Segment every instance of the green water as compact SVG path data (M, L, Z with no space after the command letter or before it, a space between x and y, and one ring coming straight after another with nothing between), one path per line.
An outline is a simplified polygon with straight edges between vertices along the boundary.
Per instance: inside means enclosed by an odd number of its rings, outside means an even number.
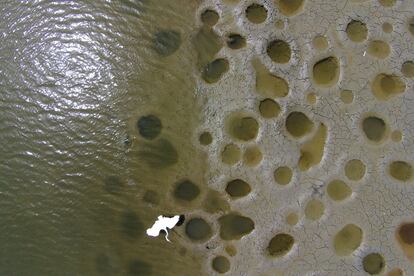
M202 183L204 157L191 143L198 120L198 105L194 96L195 84L193 78L197 55L191 43L191 37L196 31L194 25L197 1L182 0L42 1L3 1L0 5L0 142L0 275L200 275L200 262L179 236L173 234L171 243L145 236L145 229L151 225L159 214L184 212L185 208L177 206L172 200L171 191L174 182L183 178L190 178L198 184ZM150 114L161 120L155 127L148 122L146 136L139 133L137 119Z

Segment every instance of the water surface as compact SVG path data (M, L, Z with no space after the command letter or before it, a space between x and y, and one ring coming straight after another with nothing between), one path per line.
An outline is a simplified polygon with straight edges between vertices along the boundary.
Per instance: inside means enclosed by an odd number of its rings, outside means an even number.
M198 121L198 106L193 96L195 86L193 78L194 54L190 37L194 31L196 1L176 0L53 1L49 0L28 1L3 1L0 5L0 215L0 275L199 275L199 262L184 246L183 236L174 235L175 242L168 244L162 239L150 239L143 234L159 213L185 211L171 201L171 186L179 179L188 177L197 182L202 182L203 162L200 153L194 149L190 141ZM139 133L138 118L151 114L160 120L159 130L150 129L150 138Z

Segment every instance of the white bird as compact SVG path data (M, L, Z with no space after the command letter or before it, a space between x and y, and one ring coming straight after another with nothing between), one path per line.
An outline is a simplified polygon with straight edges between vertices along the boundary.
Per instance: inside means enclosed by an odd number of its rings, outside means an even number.
M160 215L155 222L152 227L146 230L146 232L148 236L157 237L162 229L166 232L166 239L169 243L170 241L168 238L168 230L166 229L171 229L175 226L176 226L180 219L180 216L178 215L171 217L165 217Z

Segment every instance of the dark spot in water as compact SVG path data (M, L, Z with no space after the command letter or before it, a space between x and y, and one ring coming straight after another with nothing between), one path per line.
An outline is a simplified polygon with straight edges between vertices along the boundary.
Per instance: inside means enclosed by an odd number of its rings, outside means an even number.
M95 263L98 274L103 275L112 275L116 273L116 270L111 262L110 258L105 254L103 253L96 255Z
M120 194L124 185L120 178L116 176L108 176L104 181L104 188L108 193L115 194Z
M137 259L132 261L128 264L128 271L129 275L138 276L147 276L152 274L152 266L148 263Z
M160 134L162 127L162 125L160 119L154 115L146 115L148 116L143 116L138 119L137 123L137 127L139 132L142 137L146 139L151 140L155 138Z
M181 36L179 32L172 30L163 30L156 33L153 40L153 46L156 52L162 56L166 57L171 55L176 52L179 48L181 43Z
M185 256L187 253L187 249L185 247L181 247L183 248L180 248L179 252L180 256Z
M229 70L229 64L227 60L222 58L219 58L207 64L204 68L202 72L202 78L208 83L213 83L218 82L221 78L223 74Z
M189 180L184 180L177 183L173 194L176 199L184 201L189 201L187 202L194 200L200 193L200 191L199 187Z
M157 192L152 190L147 190L144 195L143 198L144 201L148 203L155 204L153 205L158 205L160 201L160 200L159 196Z
M130 210L127 210L129 211L125 211L122 215L121 222L121 230L124 235L129 238L134 239L138 238L139 237L144 233L144 226L140 219L136 213Z
M174 146L166 139L160 139L152 143L144 144L142 148L138 152L139 157L151 167L160 169L168 167L173 165L178 162L178 154Z
M212 234L212 230L210 226L204 219L200 218L193 218L188 221L186 225L185 232L186 234L191 240L196 241L203 241L209 238Z

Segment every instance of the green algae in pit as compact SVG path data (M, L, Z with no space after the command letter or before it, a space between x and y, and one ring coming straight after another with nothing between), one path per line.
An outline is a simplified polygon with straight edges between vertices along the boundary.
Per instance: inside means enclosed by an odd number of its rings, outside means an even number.
M335 57L332 56L325 58L316 62L313 67L312 74L313 79L315 83L321 86L323 86L330 87L334 85L338 82L340 73L340 69L339 60Z
M354 224L345 225L340 231L335 234L333 242L334 248L336 255L341 256L346 256L352 253L361 245L363 236L363 232L361 228Z
M294 111L289 114L286 119L285 125L287 130L289 134L296 138L299 138L306 135L307 134L313 129L314 123L303 113Z
M227 131L231 136L233 138L244 142L252 140L256 138L258 134L259 129L259 125L256 119L252 117L248 116L244 116L240 114L233 114L227 120L226 125Z
M178 161L178 153L176 149L171 142L166 139L159 139L159 140L149 143L144 144L138 153L138 156L151 167L161 169L169 167L177 163Z
M413 35L414 37L414 18L411 18L408 22L408 29L412 36Z
M288 63L290 61L292 53L291 49L288 43L282 40L274 40L269 43L267 47L267 53L270 58L274 62L282 64Z
M193 241L201 242L206 240L210 238L212 234L212 230L211 227L204 219L200 218L193 218L188 221L185 227L185 232L188 237Z
M314 136L309 141L302 145L300 150L301 154L298 163L300 170L303 171L309 170L313 166L319 164L322 158L324 151L325 143L327 135L327 129L325 125L321 124Z
M384 22L382 25L382 30L386 33L391 33L393 31L393 27L392 24L388 23L389 22Z
M293 212L291 213L290 213L286 216L285 220L288 225L293 226L297 224L299 220L299 215L297 213Z
M286 185L290 183L293 174L291 169L289 167L285 166L280 166L282 167L278 167L274 172L274 178L276 182L277 183L281 185Z
M201 145L205 145L203 146L209 145L211 144L213 140L212 135L208 132L203 132L199 137L199 141Z
M371 85L371 90L373 94L378 100L385 101L390 99L404 92L406 88L405 82L397 75L391 74L379 73L374 79Z
M225 146L221 153L221 161L225 164L230 165L234 165L240 161L241 155L241 151L239 147L237 145L233 144L229 144Z
M384 7L388 7L386 8L394 6L397 1L398 0L378 0L378 2Z
M302 11L304 6L305 0L274 0L278 8L283 15L288 16L293 16L301 12Z
M365 118L364 118L362 122L362 129L365 136L368 140L376 143L380 143L381 142L385 139L387 131L387 127L385 121L382 119L378 117L374 116L369 116Z
M266 20L267 16L267 12L266 8L262 5L258 4L252 4L246 8L246 16L249 21L255 24L259 24L264 22Z
M162 127L161 120L157 117L156 116L151 114L152 115L148 115L140 117L137 122L137 127L140 134L143 138L150 140L152 140L158 136L161 132Z
M409 78L413 78L414 76L414 62L412 61L406 61L402 64L401 68L401 72L405 77Z
M238 34L229 34L227 38L227 46L231 49L237 50L238 49L244 48L246 45L246 39L240 35Z
M226 189L225 189L228 194L233 198L238 198L243 197L247 195L251 192L251 188L249 184L243 180L239 179L235 179L227 183Z
M376 275L382 272L385 266L385 261L382 255L378 253L370 253L363 258L362 263L364 270L365 271L371 275Z
M270 256L275 257L280 257L285 255L290 251L294 244L294 239L291 235L284 233L279 233L272 238L268 245L267 250Z
M154 36L153 43L153 47L158 54L164 57L170 56L171 55L175 53L179 48L182 42L181 41L181 37L180 33L174 30L164 30L157 32Z
M319 164L322 159L325 147L327 136L328 130L327 132L327 127L322 123L319 128L313 137L300 148L301 155L298 164L300 170L303 171L309 170L310 168Z
M388 57L391 51L391 49L388 43L384 41L379 40L375 40L370 42L369 43L367 49L367 53L372 56L379 59L384 59Z
M285 22L283 20L279 19L275 22L275 27L280 30L283 30L285 27Z
M402 132L398 130L394 130L391 134L391 140L394 142L400 142L402 140L403 136Z
M259 165L262 160L263 156L261 151L259 147L255 145L254 145L246 148L243 156L243 160L244 164L250 167L254 167L258 165Z
M344 181L336 179L330 182L327 187L327 192L330 198L335 201L341 201L345 199L351 195L352 194L352 190L351 189Z
M264 97L271 98L284 97L288 95L289 91L289 87L288 83L284 78L271 74L263 64L256 58L252 63L256 73L256 92Z
M405 223L401 225L398 230L398 234L401 240L406 244L410 245L414 245L414 223Z
M226 73L229 69L229 62L226 60L228 59L220 58L211 62L206 65L205 66L202 71L202 77L205 82L210 84L218 82L222 77L224 73Z
M262 100L259 105L259 109L261 116L268 119L270 118L274 118L278 116L281 110L281 108L279 104L275 101L271 99L267 98L267 99Z
M237 250L235 246L231 245L229 245L225 247L225 250L229 256L233 257L234 256L237 254Z
M200 188L191 181L189 180L184 180L179 182L178 182L175 187L173 194L176 199L189 202L195 200L193 199L197 198L200 193Z
M325 212L325 208L323 203L320 200L316 199L312 199L306 204L304 212L305 216L307 219L315 221L320 219L324 213Z
M123 182L119 177L115 176L108 176L104 181L104 188L108 193L115 194L117 195L121 193L124 187L124 183Z
M344 169L345 170L345 174L347 178L353 181L357 181L361 180L364 176L366 171L366 167L364 163L361 160L357 159L352 159L347 162Z
M201 20L203 23L204 24L210 27L214 26L218 21L219 20L219 16L217 12L213 10L207 9L201 15Z
M228 272L230 269L230 263L228 259L224 256L218 256L214 258L212 262L212 266L215 271L221 274Z
M400 248L404 254L410 261L414 261L414 222L410 221L411 222L405 222L403 223L396 229L395 236Z
M317 99L317 95L313 92L311 92L307 95L306 99L307 103L312 105L316 103Z
M312 40L312 44L314 48L321 51L327 49L329 45L327 38L325 36L319 35L321 36L317 36Z
M238 240L253 231L255 227L253 221L249 218L241 215L235 212L233 212L226 215L221 216L218 220L220 227L220 237L224 240Z
M351 41L359 43L365 41L367 38L368 34L368 30L365 23L356 20L352 20L347 26L346 31L348 37Z
M389 173L393 178L398 180L402 182L406 182L412 179L413 173L413 169L412 165L407 162L403 161L393 161L393 162L389 164Z
M354 96L352 91L350 90L342 90L340 93L340 99L341 99L343 103L347 104L351 104L353 102Z

